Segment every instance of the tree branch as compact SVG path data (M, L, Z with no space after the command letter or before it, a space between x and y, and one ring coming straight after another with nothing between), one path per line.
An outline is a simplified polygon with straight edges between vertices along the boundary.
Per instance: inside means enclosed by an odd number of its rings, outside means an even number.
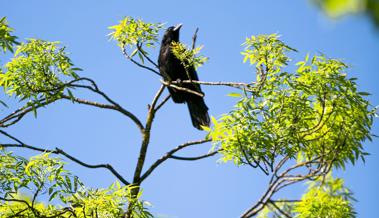
M59 154L64 156L74 162L78 164L87 168L103 168L107 169L125 185L129 185L130 183L124 178L109 164L101 164L93 165L85 163L82 161L70 155L61 149L57 148L53 150L45 149L34 146L28 145L24 143L20 140L0 129L0 133L6 136L19 143L20 144L0 144L0 148L12 147L21 148L25 148L36 151L43 152L51 153L59 155Z
M180 150L185 148L189 146L206 143L211 141L211 139L204 139L200 140L187 142L178 146L170 151L154 162L148 169L141 177L141 182L145 180L158 166L171 157L172 157L173 154Z
M72 85L70 86L84 88L92 91L100 95L106 99L106 100L117 108L117 112L118 111L129 117L138 127L141 131L142 133L143 127L143 126L139 119L132 113L125 109L124 108L109 97L103 92L97 89L93 88L89 86L81 85Z
M169 82L162 80L161 79L161 83L165 85L166 86L168 86L176 89L179 90L187 92L201 97L204 97L204 94L202 93L197 92L187 88L181 87L173 84L172 85L173 81Z
M33 104L28 103L24 106L16 110L2 119L1 121L0 119L0 127L1 127L5 128L10 126L13 125L19 121L27 114L32 111L45 106L56 101L58 99L50 100L46 100L45 97L34 102L31 103Z
M154 97L148 112L146 124L143 133L143 137L141 146L137 163L134 175L133 182L135 184L140 184L141 182L141 174L144 164L148 147L150 139L150 133L155 114L155 107L159 98L161 95L165 87L166 86L162 85L161 86Z
M155 116L156 111L155 108L158 101L165 87L164 85L161 85L159 89L154 97L150 106L149 106L146 123L145 127L142 133L142 141L136 167L134 172L133 183L137 187L131 190L131 195L132 199L136 199L138 194L140 190L139 185L140 185L142 181L141 179L141 175L146 157L148 147L150 140L150 136L152 124ZM133 204L129 204L127 210L125 214L125 218L132 218L132 212Z
M247 84L249 83L235 82L224 82L220 81L216 82L212 82L193 80L183 80L179 82L175 81L171 81L172 84L178 84L185 83L189 84L194 83L203 85L216 86L226 86L241 89L245 88L245 90L249 91L253 91L252 86L257 83L255 83Z
M189 161L193 161L202 159L207 158L213 156L219 152L221 150L216 150L218 151L214 151L210 153L195 157L183 157L171 155L169 158L179 160Z
M258 202L242 214L241 218L249 218L254 216L258 214L261 210L265 208L268 203L270 203L272 196L277 192L283 188L287 186L319 175L319 173L323 174L322 167L322 162L318 162L319 166L314 170L304 175L299 175L295 177L288 177L288 173L294 170L307 165L317 162L321 157L317 157L311 160L299 163L296 164L288 168L282 173L278 176L278 172L283 165L290 159L286 157L279 162L274 171L270 180L269 185L265 193L261 197Z
M87 100L78 98L76 97L71 97L66 95L62 95L63 100L64 99L73 101L78 103L92 106L105 109L109 109L114 110L120 112L129 118L134 122L141 132L143 131L144 127L141 122L134 114L123 108L116 105L114 105L104 104Z
M114 169L112 165L108 164L101 164L93 165L85 163L74 157L68 154L62 150L58 148L55 148L55 152L54 150L53 153L61 154L71 160L85 167L90 168L103 168L107 169L115 176L125 185L129 185L130 183L125 179Z

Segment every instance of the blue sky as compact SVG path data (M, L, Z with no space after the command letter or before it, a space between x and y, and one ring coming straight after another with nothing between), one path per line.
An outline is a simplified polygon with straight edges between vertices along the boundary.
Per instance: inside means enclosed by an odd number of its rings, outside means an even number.
M125 60L115 43L108 40L109 26L116 24L123 16L132 16L150 22L166 22L168 26L183 22L181 37L182 42L190 43L194 30L199 26L198 43L204 45L203 53L210 58L209 62L198 70L200 79L206 81L251 81L255 79L254 69L242 63L241 44L248 35L278 33L287 44L298 49L299 53L292 56L294 60L300 60L308 53L324 53L330 57L340 58L351 65L350 75L358 78L359 89L373 94L370 99L374 105L379 104L379 91L377 65L379 58L379 33L365 16L356 16L337 21L329 20L316 8L307 1L302 0L282 1L267 0L263 1L175 1L112 1L68 0L42 1L0 0L1 16L6 16L20 38L39 38L52 41L60 41L66 46L74 63L84 70L80 75L93 78L103 90L143 120L145 120L147 106L160 85L158 76L140 69ZM210 159L194 162L167 161L143 184L144 198L153 204L153 213L158 216L171 218L210 217L226 218L237 217L259 198L266 185L267 178L260 172L251 168L217 163L218 156ZM40 111L37 119L30 115L8 131L28 143L52 148L59 147L89 163L110 163L131 180L140 143L138 131L128 119L112 111L105 111L60 101ZM205 133L192 128L186 105L173 104L171 100L157 116L147 159L147 166L173 147L184 142L203 138ZM347 167L347 171L336 173L344 178L358 200L355 204L359 217L376 217L377 211L379 152L377 140L373 143L365 143L367 151L371 153L366 162ZM218 117L232 108L235 99L226 96L232 89L213 87L203 87L211 116ZM98 187L108 186L116 179L105 170L89 170L73 164L67 164L87 185ZM181 154L192 155L207 153L211 145L200 145ZM296 196L305 186L299 186L294 190L285 191L290 196ZM379 134L379 128L377 124L373 128L374 133ZM153 60L157 57L157 49L151 53ZM92 95L80 94L96 100Z

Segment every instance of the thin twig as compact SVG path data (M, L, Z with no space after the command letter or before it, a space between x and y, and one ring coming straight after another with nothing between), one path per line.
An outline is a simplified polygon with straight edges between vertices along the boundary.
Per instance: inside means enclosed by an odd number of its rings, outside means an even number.
M180 150L189 146L206 143L211 141L211 139L202 139L202 140L186 142L186 143L180 145L168 152L160 158L153 163L148 169L141 177L141 182L147 178L158 166L168 159L175 153Z
M193 157L183 157L171 155L169 158L179 160L189 161L193 161L202 159L210 157L215 155L220 152L219 151L219 150L215 151L214 151L210 153L199 156Z
M158 63L157 65L154 61L151 60L149 56L146 55L144 50L142 48L140 43L137 43L137 49L141 52L144 57L145 58L153 65L158 69L159 69Z
M301 202L301 200L292 200L283 199L279 200L271 200L272 202L283 203L294 203Z
M125 48L123 48L122 51L123 55L129 60L133 63L142 68L150 71L161 77L161 74L157 71L152 68L146 66L136 61L131 57L128 55Z
M156 109L157 108L155 108L158 101L161 95L164 90L165 86L163 85L162 84L155 96L152 102L151 106L152 112L150 113L155 113Z
M276 205L276 203L270 200L269 203L274 206L277 211L280 211L278 212L282 214L287 218L292 218L292 216L288 214Z
M170 94L168 95L163 99L161 103L159 103L155 109L156 113L170 98L172 96Z
M42 183L37 189L33 196L31 206L34 207L35 202L37 198L37 197L42 189L44 185L43 181Z
M194 50L196 46L197 34L199 30L199 28L197 27L194 34L192 38L192 50Z
M269 172L268 172L260 165L259 161L255 160L256 159L252 156L249 156L254 160L252 161L256 164L254 165L252 164L249 157L248 156L245 150L242 146L242 144L240 140L239 134L237 131L235 134L237 138L237 141L241 151L242 151L242 153L245 158L245 161L246 159L248 165L254 168L259 167L259 169L267 175L269 175Z
M296 164L291 167L287 168L284 172L278 175L279 170L289 158L285 157L279 162L274 171L270 180L269 185L267 189L256 204L251 207L241 215L242 218L249 218L254 216L260 212L269 202L274 194L286 186L294 184L316 176L321 172L322 174L321 166L324 166L317 160L322 157L317 157L311 160ZM312 171L305 175L299 175L296 177L289 177L288 174L292 171L301 167L306 166L313 163L317 163L316 162L320 163L319 167L313 171Z
M0 127L4 127L3 128L13 125L19 121L27 114L32 111L45 106L56 101L58 99L48 100L44 99L46 98L42 98L32 103L32 105L29 103L13 112L5 117L1 120L0 121Z

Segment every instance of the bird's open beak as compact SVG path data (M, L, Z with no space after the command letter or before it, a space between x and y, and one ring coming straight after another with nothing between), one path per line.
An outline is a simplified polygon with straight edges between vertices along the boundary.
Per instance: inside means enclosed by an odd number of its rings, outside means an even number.
M174 31L178 31L182 26L182 23L179 23L181 24L177 24L174 28Z

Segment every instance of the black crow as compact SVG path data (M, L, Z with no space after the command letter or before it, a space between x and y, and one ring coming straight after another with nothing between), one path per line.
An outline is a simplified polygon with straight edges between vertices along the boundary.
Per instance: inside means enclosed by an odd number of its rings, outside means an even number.
M178 24L180 25L169 27L166 31L162 39L158 63L160 72L166 82L167 81L199 80L194 66L187 67L187 72L184 66L179 59L175 57L171 50L172 42L179 42L179 32L182 24ZM203 97L183 91L170 87L168 87L170 93L172 98L175 103L187 103L193 126L198 129L202 130L201 126L210 126L210 121L208 113L208 108L205 103ZM201 89L199 84L181 84L180 86L197 92L202 93Z

